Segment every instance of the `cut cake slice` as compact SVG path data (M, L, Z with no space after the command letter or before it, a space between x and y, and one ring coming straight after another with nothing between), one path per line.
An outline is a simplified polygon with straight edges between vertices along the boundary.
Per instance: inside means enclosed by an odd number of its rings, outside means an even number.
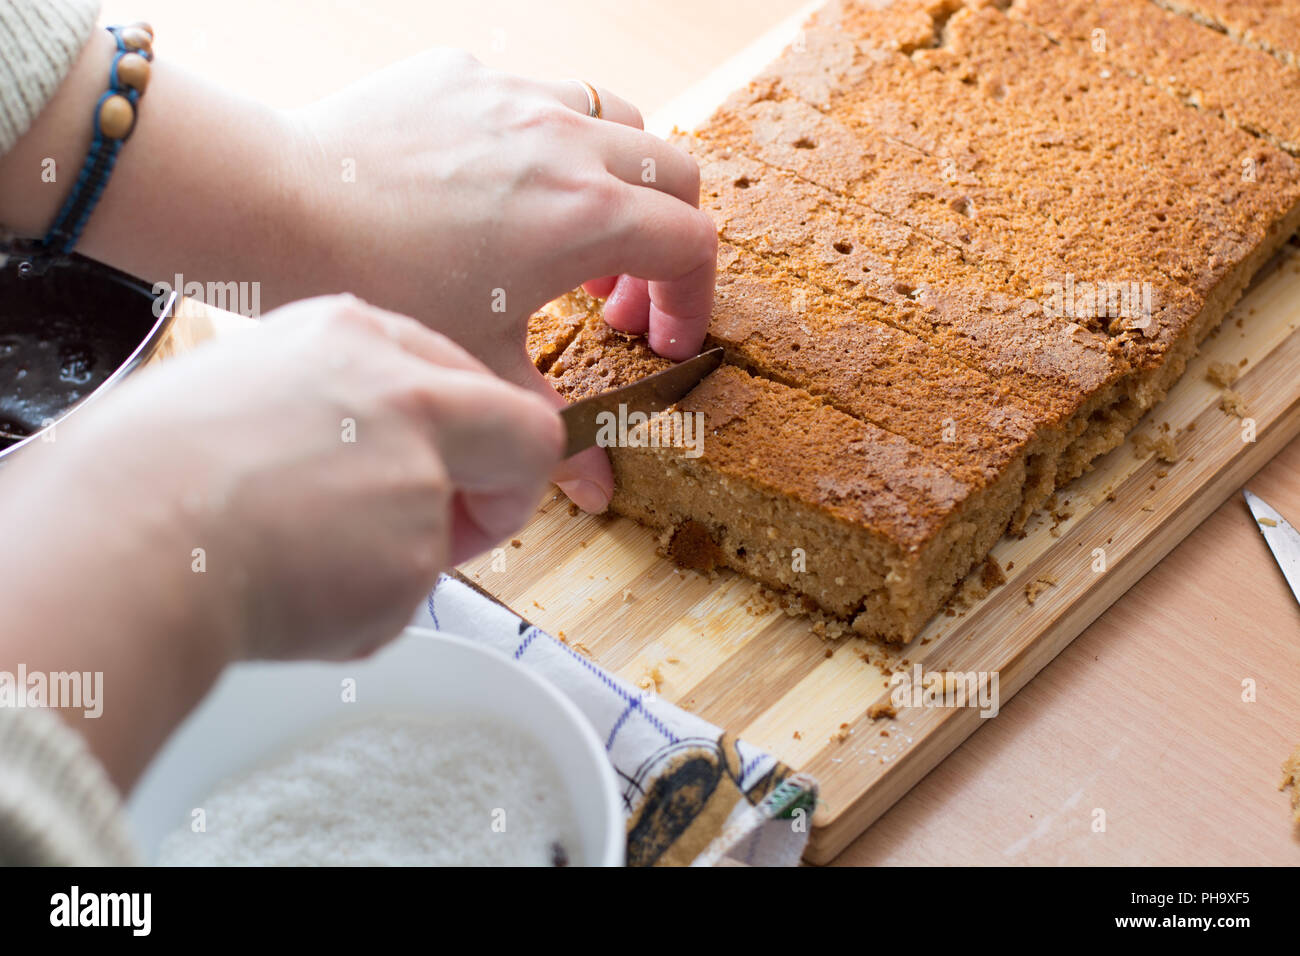
M804 594L808 608L851 623L856 632L890 641L906 641L936 612L971 566L984 557L1003 531L985 516L1011 509L948 473L935 452L827 405L807 392L754 376L729 364L716 371L671 411L655 418L658 442L609 449L616 480L613 510L665 532L666 546L679 562L704 570L727 566L771 586ZM610 330L596 311L547 373L561 394L572 401L626 383L667 365L644 342ZM690 443L681 415L702 413L705 425L698 456L686 453Z

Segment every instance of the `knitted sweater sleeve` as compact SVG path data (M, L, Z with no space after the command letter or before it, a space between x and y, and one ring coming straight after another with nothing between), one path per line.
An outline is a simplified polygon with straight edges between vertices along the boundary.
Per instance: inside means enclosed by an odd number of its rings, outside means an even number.
M76 733L53 714L44 710L0 706L0 865L126 864L136 860L118 795L100 765ZM31 126L71 68L95 26L99 0L0 0L0 155L8 151Z
M0 706L0 865L128 865L138 862L119 796L97 759L90 753L79 735L52 712L42 708Z
M8 152L29 128L62 82L94 29L99 9L99 0L0 0L0 154Z

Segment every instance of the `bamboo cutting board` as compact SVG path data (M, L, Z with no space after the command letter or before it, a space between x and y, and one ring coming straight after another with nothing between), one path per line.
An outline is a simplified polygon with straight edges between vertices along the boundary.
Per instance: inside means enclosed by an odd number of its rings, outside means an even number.
M1023 539L1004 538L993 551L1008 580L980 599L976 583L909 645L891 648L857 638L828 642L812 633L809 621L772 608L757 584L727 571L711 578L678 569L656 553L656 534L624 518L572 515L562 495L550 495L516 541L461 568L467 577L527 619L585 651L599 664L737 734L818 778L823 788L807 859L817 863L831 859L980 725L976 708L904 707L894 719L868 717L872 705L890 701L888 669L997 673L1001 705L1300 431L1300 248L1287 246L1202 349L1181 380L1123 444L1059 494L1055 513L1034 516ZM1232 389L1244 400L1246 420L1221 410L1222 389L1206 378L1209 363L1238 363L1248 360ZM1177 462L1156 459L1147 442L1165 436L1173 438Z
M1152 410L1126 442L1059 494L1055 514L1034 517L1023 540L1005 539L993 551L1008 580L987 594L972 580L962 597L906 647L888 648L856 638L827 642L812 633L807 618L793 618L773 607L758 585L727 571L710 578L680 570L656 554L656 534L624 518L573 516L559 494L547 499L513 546L464 565L461 572L517 613L587 652L600 664L770 751L821 780L822 795L807 856L811 862L828 862L980 725L978 708L902 707L893 719L868 717L873 705L889 703L891 671L952 671L997 674L1000 703L1006 701L1300 430L1300 249L1289 247L1261 275L1163 403ZM648 123L657 132L692 125L781 51L810 11L802 10ZM1247 421L1221 410L1221 389L1205 378L1209 363L1241 363L1242 376L1232 388L1243 397ZM1166 435L1175 441L1177 462L1157 460L1149 443Z

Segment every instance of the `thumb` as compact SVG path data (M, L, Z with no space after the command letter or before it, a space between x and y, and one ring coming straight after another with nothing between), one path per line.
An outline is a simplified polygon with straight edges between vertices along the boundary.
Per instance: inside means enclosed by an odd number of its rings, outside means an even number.
M567 497L582 510L595 514L602 513L608 508L614 489L614 477L606 451L598 447L591 447L561 462L550 477ZM511 381L541 395L559 411L569 404L555 389L542 373L530 362L524 361L521 368L509 377Z

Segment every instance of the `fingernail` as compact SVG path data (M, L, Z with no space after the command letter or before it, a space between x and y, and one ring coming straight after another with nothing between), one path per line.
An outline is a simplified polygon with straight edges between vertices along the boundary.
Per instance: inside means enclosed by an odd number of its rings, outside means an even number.
M561 491L580 508L588 513L597 514L604 512L609 504L609 498L599 486L592 482L580 479L575 479L556 483Z

